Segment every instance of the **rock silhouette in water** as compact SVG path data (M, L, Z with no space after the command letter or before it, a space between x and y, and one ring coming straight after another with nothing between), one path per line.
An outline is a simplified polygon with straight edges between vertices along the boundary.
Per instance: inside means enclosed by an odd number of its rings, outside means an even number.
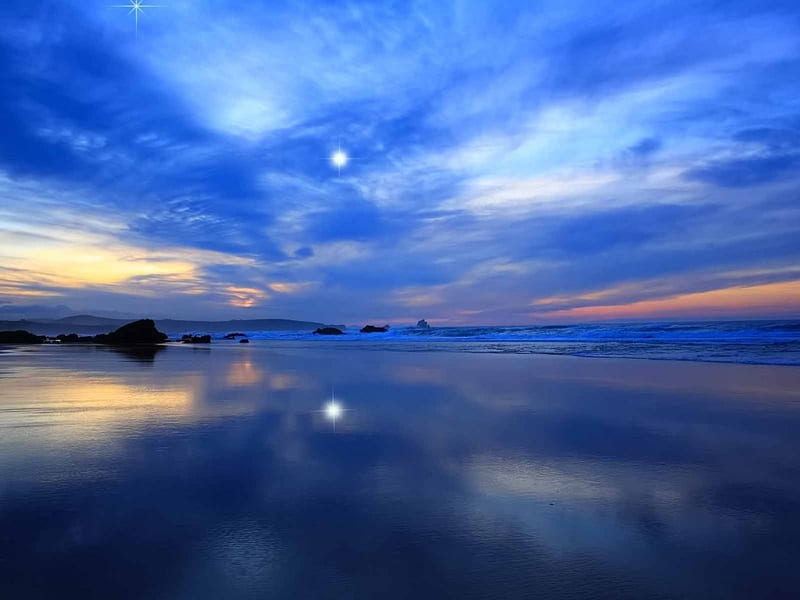
M416 328L420 328L425 329L430 329L430 325L429 324L425 319L422 319L417 322Z
M245 333L234 332L236 333L229 333L223 337L227 340L232 340L237 338L240 337L246 337Z
M379 327L371 325L367 325L360 330L363 333L372 333L387 332L389 328L388 325L383 327Z
M239 343L246 344L250 343L249 342L249 339L245 338L239 340Z
M316 329L313 333L320 335L342 335L345 333L339 329L335 327L324 327Z
M192 344L199 343L211 343L211 337L209 334L203 335L195 335L187 334L182 336L181 341L183 343L188 343Z
M94 337L94 343L117 345L148 344L159 344L167 341L167 335L157 330L154 321L150 319L141 319L127 324L108 334L101 334Z
M21 330L14 331L4 331L0 332L0 343L17 344L40 344L45 342L45 336L38 336L27 331Z
M59 343L65 344L76 343L91 343L122 346L133 345L147 345L160 344L167 341L167 335L157 330L154 321L150 319L142 319L125 325L108 334L99 334L95 336L80 336L74 333L68 334L60 334L54 339ZM32 344L45 343L48 338L20 330L0 332L0 343Z
M96 339L92 336L80 336L74 332L70 334L59 334L56 338L59 342L63 344L76 343L93 343Z

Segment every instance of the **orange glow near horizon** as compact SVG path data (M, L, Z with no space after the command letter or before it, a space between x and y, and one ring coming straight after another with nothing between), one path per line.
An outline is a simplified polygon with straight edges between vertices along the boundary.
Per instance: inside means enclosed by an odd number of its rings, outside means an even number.
M40 237L23 236L14 230L9 232L4 230L3 263L0 267L0 297L67 296L71 290L100 289L139 296L162 295L167 288L172 293L199 295L216 286L205 279L205 268L212 265L253 265L253 259L227 253L174 246L166 246L154 249L117 242L110 233L83 236L54 227L39 231ZM14 242L6 245L6 237Z
M24 267L31 271L42 267L56 276L60 287L82 287L90 285L117 284L134 277L163 275L189 279L194 275L195 266L191 262L173 259L164 260L159 257L153 258L149 253L138 250L134 252L115 249L76 246L47 249L29 253L25 258Z
M584 319L588 320L657 317L718 317L767 315L773 313L800 312L800 280L775 283L753 286L739 286L703 292L686 294L652 300L645 300L624 304L613 304L581 307L537 313L531 313L533 317ZM582 296L586 298L602 296L602 291Z
M249 308L254 306L260 301L270 297L262 290L255 288L232 286L227 286L226 291L230 296L228 303L232 306L242 308Z

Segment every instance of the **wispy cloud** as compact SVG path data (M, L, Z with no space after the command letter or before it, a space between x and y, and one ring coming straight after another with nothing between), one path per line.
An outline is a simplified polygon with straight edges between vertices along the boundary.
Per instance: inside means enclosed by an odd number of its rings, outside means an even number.
M682 315L796 314L800 307L790 296L800 255L797 192L800 175L800 103L794 82L800 79L800 10L794 3L632 2L477 2L210 2L176 3L146 16L137 39L123 13L94 2L70 5L10 0L0 27L0 128L0 301L19 305L38 297L76 306L201 316L278 314L332 321L428 316L452 322L525 322L534 319L616 318L676 310ZM326 160L340 143L354 158L340 175Z

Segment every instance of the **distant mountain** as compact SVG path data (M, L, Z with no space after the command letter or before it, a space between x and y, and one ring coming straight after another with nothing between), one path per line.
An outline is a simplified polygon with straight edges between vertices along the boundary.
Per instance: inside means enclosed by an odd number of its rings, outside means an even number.
M162 319L156 319L156 325L159 330L172 333L193 332L206 332L210 333L219 332L254 331L295 331L312 330L325 325L322 323L280 319L231 320L227 321L193 321Z
M259 331L312 331L320 327L325 327L324 323L279 319L232 320L224 321L193 321L166 319L155 319L158 329L171 335L187 333L209 333ZM44 319L11 321L7 320L0 321L0 331L23 330L39 335L55 335L63 333L91 334L106 333L135 319L114 319L89 315L75 315L55 320Z
M51 320L68 315L78 311L70 310L68 306L61 305L53 306L34 304L21 305L10 304L6 305L0 305L0 320Z
M22 320L36 322L43 322L52 321L75 315L82 315L89 311L72 308L65 305L17 304L4 304L0 303L0 321L11 321ZM98 317L126 320L130 322L136 319L135 315L117 311L107 310L97 311Z

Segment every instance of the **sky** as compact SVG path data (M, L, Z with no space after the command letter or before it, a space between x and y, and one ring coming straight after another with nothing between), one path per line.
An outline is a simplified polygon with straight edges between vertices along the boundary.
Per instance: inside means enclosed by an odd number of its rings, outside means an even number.
M425 317L433 324L517 324L631 319L800 318L800 2L776 0L612 1L595 0L378 2L160 0L140 14L138 29L123 0L5 0L0 21L0 319L80 313L203 319L294 318L336 323L409 323ZM340 171L329 159L339 147L351 158Z

